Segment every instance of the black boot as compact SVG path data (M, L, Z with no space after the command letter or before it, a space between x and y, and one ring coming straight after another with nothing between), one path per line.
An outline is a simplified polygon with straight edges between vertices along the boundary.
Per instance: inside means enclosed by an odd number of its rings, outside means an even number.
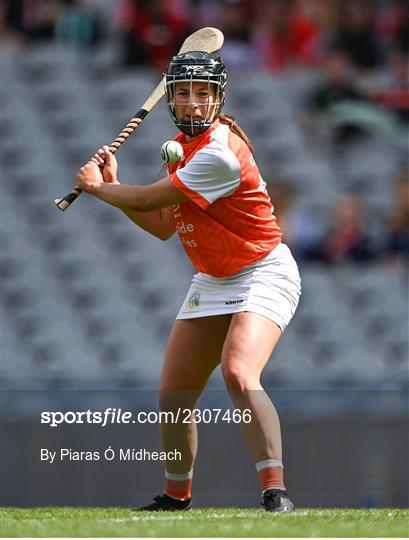
M293 511L295 508L286 491L277 489L268 489L263 493L262 497L262 501L261 505L264 506L265 510L271 512L286 512Z
M136 510L141 511L187 511L191 510L192 506L191 502L191 498L183 500L176 499L164 494L160 495L156 495L154 498L154 502Z

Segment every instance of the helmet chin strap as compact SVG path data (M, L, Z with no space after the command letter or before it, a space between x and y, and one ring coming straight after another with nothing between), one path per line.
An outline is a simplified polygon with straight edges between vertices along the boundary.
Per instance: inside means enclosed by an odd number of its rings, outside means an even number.
M188 123L184 123L181 121L177 121L177 125L178 129L184 133L189 136L197 136L203 134L206 130L210 128L212 124L212 121L205 122L196 120L192 120Z

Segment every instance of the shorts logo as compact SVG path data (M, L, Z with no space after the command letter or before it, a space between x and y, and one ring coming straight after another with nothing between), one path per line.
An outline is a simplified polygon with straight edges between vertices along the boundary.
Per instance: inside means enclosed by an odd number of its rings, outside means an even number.
M227 301L226 299L225 305L232 305L239 304L245 301L243 300L245 299L228 299Z
M188 300L188 308L190 309L194 309L199 306L200 298L200 294L198 293L194 293Z

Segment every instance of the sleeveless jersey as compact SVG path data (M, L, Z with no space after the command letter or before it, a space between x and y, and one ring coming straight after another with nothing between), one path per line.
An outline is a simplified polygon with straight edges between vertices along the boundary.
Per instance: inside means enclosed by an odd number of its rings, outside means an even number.
M273 213L273 208L253 156L244 141L218 120L203 134L188 144L183 133L174 138L184 147L184 158L176 164L169 166L170 181L190 200L173 206L176 227L182 244L187 254L198 271L217 277L227 277L236 273L246 266L265 256L279 244L281 239L281 232Z

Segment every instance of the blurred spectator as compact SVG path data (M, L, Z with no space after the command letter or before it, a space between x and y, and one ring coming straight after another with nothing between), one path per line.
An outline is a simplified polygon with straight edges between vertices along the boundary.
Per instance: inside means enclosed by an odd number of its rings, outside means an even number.
M404 10L398 26L398 29L396 37L396 45L399 51L404 54L409 55L409 5L406 1Z
M384 107L397 113L401 121L407 124L409 123L409 87L408 72L409 56L397 51L391 54L388 73L377 89L373 91L372 98L379 104Z
M294 0L265 0L257 3L258 11L258 20L254 29L254 35L258 53L264 66L269 69L280 70L295 64L314 66L321 61L321 32L319 26L312 18L305 15L300 8L303 4L298 3Z
M68 45L75 45L81 48L85 48L97 44L103 36L102 22L99 17L98 10L98 3L84 0L63 0L62 3L64 7L60 12L55 25L55 35L58 40Z
M395 263L399 264L403 263L407 264L409 261L409 175L407 171L398 176L395 186L394 192L395 200L394 205L388 219L387 228L388 228L386 240L386 252Z
M0 37L4 40L6 40L18 47L22 47L29 44L32 41L42 39L48 40L53 38L55 25L57 18L64 7L62 1L56 0L0 0Z
M374 255L374 251L373 246L368 234L365 229L362 209L358 201L354 198L350 196L346 196L338 200L333 216L333 222L330 226L328 231L321 240L316 244L307 249L304 255L307 259L320 261L326 263L335 264L345 262L354 262L358 263L367 261L372 259Z
M385 44L388 51L392 50L396 50L404 54L409 54L409 4L407 0L388 0L386 3L379 16L378 29L379 27L379 34Z
M123 50L123 62L125 66L152 66L159 70L164 71L172 55L176 55L182 42L192 31L190 19L186 16L181 8L183 1L174 2L170 0L123 0L118 6L119 23L122 36Z
M25 46L36 40L51 40L56 38L66 44L73 44L83 47L87 47L98 42L102 34L102 27L98 14L99 3L94 0L0 0L1 37L7 39L19 47Z
M295 188L286 180L279 178L273 173L272 180L267 180L267 189L274 207L274 214L281 229L283 242L289 245L296 258L302 259L304 254L311 246L316 244L322 236L324 229L322 220L317 217L317 208L312 209L302 205L302 198Z
M227 0L222 6L223 11L222 14L220 27L224 34L225 38L222 54L226 65L228 69L239 69L254 68L260 66L260 61L252 42L252 8L250 0Z
M375 9L376 7L375 2L364 0L337 0L338 14L338 22L332 40L331 47L344 51L356 68L372 69L378 66L382 63L382 55L379 37L376 32L375 17L376 13Z
M292 236L291 225L291 209L293 204L294 194L292 189L282 181L275 178L272 180L267 181L267 189L274 208L274 214L282 231L282 241L291 245L292 241L291 236Z
M331 128L330 115L332 109L334 105L344 102L357 101L364 101L367 99L365 94L360 90L353 80L350 67L350 63L346 55L340 51L333 51L326 59L324 67L324 78L307 98L306 107L308 127L317 133L318 137L322 136L325 138L331 134L333 138L333 142L338 143L343 143L363 133L363 130L352 122Z
M217 2L214 0L190 0L190 4L194 11L195 26L199 27L203 27L208 26L219 27L220 22L223 18L223 14L224 2Z

